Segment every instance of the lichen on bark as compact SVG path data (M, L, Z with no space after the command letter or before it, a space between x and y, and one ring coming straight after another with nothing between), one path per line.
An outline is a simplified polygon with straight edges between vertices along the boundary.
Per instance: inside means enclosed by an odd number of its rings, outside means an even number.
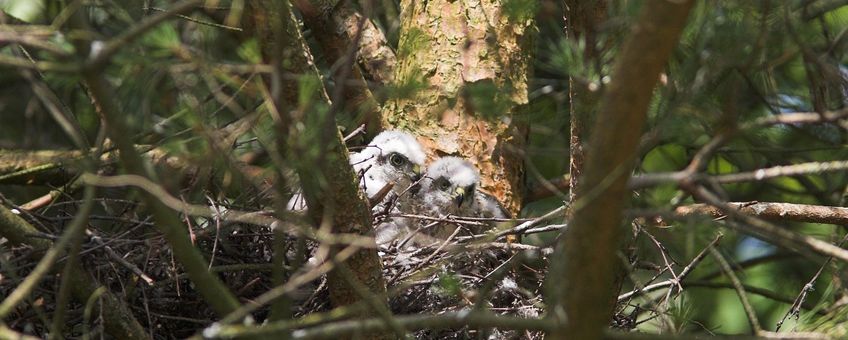
M429 151L430 158L448 155L467 157L481 172L483 190L495 195L511 212L517 213L520 208L523 174L523 157L520 152L525 142L526 130L521 113L528 102L527 79L531 65L534 24L532 17L504 9L499 2L466 0L462 1L429 1L424 3L412 0L401 1L401 32L398 50L398 63L395 74L396 88L417 90L411 95L406 91L400 91L384 105L383 115L390 126L412 131Z

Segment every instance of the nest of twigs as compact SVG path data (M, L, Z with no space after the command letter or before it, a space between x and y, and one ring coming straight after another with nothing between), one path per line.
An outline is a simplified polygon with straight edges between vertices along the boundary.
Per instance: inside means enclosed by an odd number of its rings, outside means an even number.
M508 243L473 241L466 239L443 241L428 246L400 247L395 243L379 248L383 261L383 274L388 287L390 309L396 314L436 314L452 311L483 309L499 314L537 318L542 312L542 280L546 262L542 251L513 249ZM99 198L98 211L91 215L79 259L95 279L128 304L136 318L154 339L184 338L197 334L218 319L193 286L172 254L171 249L141 205L127 200ZM206 218L184 217L184 221L191 226L192 239L210 263L211 267L244 304L274 287L271 278L272 231L267 227L222 222ZM47 336L60 284L60 269L44 278L28 300L6 319L8 327L39 336ZM42 255L25 246L10 247L7 243L4 247L0 295L7 296L36 265ZM40 230L42 237L57 238L76 213L78 201L64 200L35 212L25 212L21 215ZM72 302L68 308L63 336L103 335L102 318L96 311L87 315L84 303ZM321 278L304 287L294 296L293 317L331 310L326 286ZM421 331L414 332L418 338L541 338L540 333L465 328ZM270 313L266 305L251 315L260 324ZM239 206L240 210L259 210L259 206ZM294 253L296 240L292 238L290 253ZM64 257L55 268L62 268Z

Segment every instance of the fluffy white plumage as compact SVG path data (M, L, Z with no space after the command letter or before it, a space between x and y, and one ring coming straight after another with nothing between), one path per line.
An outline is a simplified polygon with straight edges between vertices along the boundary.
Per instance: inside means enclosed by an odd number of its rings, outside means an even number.
M398 194L410 186L417 178L425 162L426 155L422 147L412 135L401 131L389 130L379 134L360 152L351 154L350 161L356 173L362 176L360 183L369 198L375 196L386 184L395 183L392 191Z
M360 178L359 184L369 198L373 197L390 182L394 184L391 191L394 195L398 195L406 190L419 176L420 169L425 163L426 156L422 147L412 135L403 131L389 130L378 134L362 151L350 154L350 162L355 172ZM290 210L306 210L306 204L300 193L296 193L289 201L286 207ZM383 201L389 198L388 194Z
M469 161L456 157L443 157L433 162L427 169L422 180L420 193L422 214L435 217L448 215L475 216L475 203L473 198L480 180L479 172Z
M506 218L507 214L495 198L479 190L480 178L478 170L467 160L457 157L443 157L433 162L427 169L421 180L420 189L413 198L402 202L402 210L411 210L415 214L433 217L443 217L448 215L469 217ZM433 225L432 221L421 220L411 222L406 225L406 233L411 233L418 229L421 234L443 239L451 235L455 230L455 226L444 223ZM471 233L477 233L486 228L475 228ZM414 242L423 243L421 239L416 238Z

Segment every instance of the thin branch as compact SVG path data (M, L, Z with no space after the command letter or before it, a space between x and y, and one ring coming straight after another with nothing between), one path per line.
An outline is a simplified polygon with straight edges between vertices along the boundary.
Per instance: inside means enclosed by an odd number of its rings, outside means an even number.
M710 192L701 186L694 186L696 187L686 188L692 195L720 209L726 214L740 221L740 224L732 219L727 221L728 225L750 234L756 237L762 238L779 246L806 254L807 249L825 256L832 256L844 261L848 261L848 250L843 249L832 244L806 235L796 233L774 225L765 221L742 213L723 202L714 194Z
M780 177L819 174L833 172L839 172L848 170L848 161L832 161L830 162L812 162L758 169L754 171L710 176L686 170L674 172L641 174L633 177L628 183L629 189L639 189L662 184L673 183L679 183L685 181L710 181L721 184L755 181L762 181L768 179Z
M848 208L841 207L775 202L726 202L726 206L744 215L782 222L790 221L797 222L830 224L841 225L848 224ZM715 218L722 218L728 215L721 208L707 204L700 203L680 206L671 211L658 211L632 210L628 211L628 216L639 216L649 218L676 219L682 219L700 216L707 216Z
M844 0L819 0L821 1L805 2L802 3L812 3L812 5L804 5L803 12L803 20L812 20L821 16L829 12L842 8L847 5L848 5L848 1Z
M732 183L752 181L760 181L771 178L792 176L818 174L830 172L836 172L848 170L848 161L833 161L829 162L813 162L774 167L761 169L751 172L747 172L714 176L712 180L714 180L719 183Z
M835 172L848 170L848 162L844 161L824 162L811 162L785 166L779 166L734 174L710 176L693 172L694 167L704 164L705 156L710 154L726 141L730 134L728 131L723 137L714 138L709 144L704 146L693 159L693 163L686 170L671 172L639 174L632 177L628 183L628 188L635 190L667 183L678 183L685 180L710 180L719 183L731 183L751 181L760 181L771 178ZM812 112L805 112L785 113L762 118L743 126L740 130L777 125L811 124L837 122L848 118L848 108L836 111L830 111L822 113ZM530 202L550 196L554 193L549 186L539 185L529 189L526 200ZM570 175L566 174L560 178L550 181L550 185L558 189L568 189Z
M90 240L103 247L105 251L111 258L131 271L145 282L147 285L152 286L155 281L147 275L139 268L137 266L126 260L122 257L109 246L103 242L102 238L89 232L88 234L90 238Z
M775 177L841 171L848 169L848 162L831 162L827 163L815 162L761 169L746 173L716 176L708 176L701 172L712 154L732 136L744 130L781 124L803 124L835 122L848 118L848 108L837 111L817 112L789 113L769 116L745 125L735 130L725 130L715 137L700 149L687 167L683 170L674 172L646 174L635 176L628 182L629 189L638 189L666 183L678 183L710 180L716 183L730 183L742 181L756 181Z
M840 110L820 112L798 112L784 113L773 115L759 119L749 124L744 125L740 128L743 130L760 127L765 127L775 125L811 124L816 123L838 122L844 119L848 118L848 108L844 108Z
M26 59L9 56L5 54L0 54L0 67L18 68L22 68L36 70L43 72L72 73L78 73L82 68L79 63L71 62L64 62L36 61L34 62Z
M495 235L495 239L508 235L522 234L531 229L546 221L551 219L565 214L567 207L563 205L541 216L529 221L520 224L514 227L500 232Z
M42 338L31 336L25 334L19 333L9 328L4 324L0 322L0 338L6 339L27 340L41 340Z
M143 190L156 198L160 202L169 208L183 213L187 215L221 219L222 221L246 223L280 229L293 236L304 236L322 243L334 245L354 245L365 248L375 248L373 238L354 234L330 234L320 230L314 231L310 228L302 227L308 225L304 220L304 216L290 211L276 212L287 219L281 220L271 217L265 212L250 212L233 209L229 209L219 214L215 210L205 206L189 204L173 196L158 184L142 176L134 175L98 176L91 174L83 174L79 179L84 183L97 186L108 187L117 187L132 186Z
M773 291L766 289L745 284L741 285L745 291L749 293L754 294L779 302L791 305L793 302L792 298L781 295ZM723 288L734 289L733 285L729 283L714 282L697 279L698 280L688 280L684 282L684 285L689 288ZM802 308L812 311L817 309L815 305L807 303L803 303ZM823 310L818 310L816 313L820 315L824 315L827 313Z
M344 262L359 251L359 247L349 246L336 253L333 261L327 261L317 266L292 277L284 284L271 289L259 296L253 299L248 303L222 318L219 322L212 325L203 331L204 335L211 329L213 330L220 326L233 323L244 318L257 309L268 304L285 295L293 292L301 286L318 278L332 270L335 267L333 262Z
M680 273L676 278L649 285L618 296L618 301L620 302L632 298L633 296L665 287L672 287L676 285L680 285L682 280L686 279L688 276L694 269L706 256L709 250L717 244L723 236L723 234L718 234L705 248L700 251Z
M382 116L380 108L369 88L356 62L358 47L366 27L370 25L372 29L376 29L369 20L347 6L345 1L338 1L334 7L327 7L317 1L299 0L292 2L300 11L307 27L314 31L313 35L318 42L324 55L332 65L332 75L337 85L331 98L333 107L340 109L351 115L357 124L366 124L367 137L372 137L385 128L386 124Z
M197 8L203 2L200 0L184 0L175 4L166 11L160 12L155 15L147 17L138 24L133 26L129 29L118 36L105 43L101 50L95 52L85 65L85 70L95 70L100 68L108 62L116 54L127 45L156 27L161 23L174 17L180 15L190 12Z
M102 297L100 306L103 313L106 332L116 338L127 339L147 339L146 332L133 316L128 307L111 293L107 291ZM4 207L0 206L0 234L14 244L26 244L37 249L50 249L52 243L47 240L28 236L38 232L35 228L20 217ZM81 267L77 266L71 271L70 284L72 293L76 300L83 302L89 299L96 290L102 289L91 279L91 275Z
M60 57L67 58L73 55L59 46L51 43L47 41L48 36L45 35L39 36L28 34L20 31L8 30L2 29L4 30L0 30L0 44L15 43L46 51Z
M803 304L806 302L807 294L814 290L814 284L822 273L827 265L831 263L834 257L828 257L811 279L805 284L801 291L792 304L790 308L776 325L775 331L779 331L787 318L791 315L797 318L800 316L800 310ZM837 246L842 247L848 239L848 234L846 234Z
M306 329L294 330L295 322L287 321L267 324L261 327L239 326L220 326L216 328L207 328L203 335L208 338L220 338L285 335L296 333L299 339L316 339L343 338L358 334L389 330L389 326L381 318L370 318L335 322ZM488 313L476 313L468 311L460 312L449 312L437 315L419 315L397 316L395 319L400 326L410 330L427 329L439 329L463 327L467 326L473 328L493 328L519 330L550 331L555 324L552 320L523 318L507 316L501 316Z
M719 266L730 280L739 297L741 303L747 316L748 320L753 332L755 335L760 334L763 330L761 326L754 310L748 299L743 286L741 282L736 275L725 258L720 253L716 248L709 248L711 254L716 260Z
M54 264L65 251L65 249L77 235L83 232L87 224L89 214L94 204L93 200L95 191L94 187L88 187L85 192L83 204L79 211L70 225L55 244L47 250L44 256L30 273L0 304L0 319L4 319L23 299L27 297L41 280L51 269Z
M765 332L756 336L752 335L739 335L721 336L682 334L661 334L633 332L626 333L620 332L607 332L605 340L697 340L714 339L737 340L828 340L833 338L823 333L805 332L779 333Z
M175 14L181 10L190 10L201 2L197 0L190 0L179 3L174 12L163 13L150 17L109 44L93 61L82 74L83 79L93 103L105 126L108 134L117 147L123 167L130 173L156 179L156 174L136 151L133 142L127 133L130 129L117 103L112 95L114 91L97 65L97 59L106 62L122 46L170 17L171 13ZM189 274L193 283L205 300L217 313L224 315L238 308L240 304L233 293L219 278L208 272L205 260L191 242L176 213L160 202L155 196L144 194L143 199L149 206L159 227L171 247L175 256ZM79 13L72 18L73 24L77 29L87 29L88 22ZM77 50L83 49L83 42L76 42Z

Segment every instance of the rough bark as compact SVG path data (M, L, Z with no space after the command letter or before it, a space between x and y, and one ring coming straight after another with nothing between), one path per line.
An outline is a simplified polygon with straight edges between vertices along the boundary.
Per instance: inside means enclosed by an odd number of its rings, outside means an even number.
M684 26L693 1L675 3L659 0L646 1L626 41L612 74L612 80L604 95L590 141L583 175L576 191L577 199L573 208L573 217L552 258L566 260L552 262L548 278L551 297L551 313L565 323L552 334L556 338L591 339L600 338L611 317L615 301L614 288L618 262L617 249L624 233L621 227L622 209L628 196L627 183L654 86L674 47Z
M385 39L372 22L347 5L344 1L330 6L317 0L295 0L294 4L300 12L307 27L311 29L325 57L332 64L333 76L339 96L333 98L337 105L343 107L346 114L352 115L356 124L366 124L366 140L370 139L385 128L385 123L380 114L380 108L370 90L360 66L368 70L371 77L383 78L393 64L394 53L384 52L387 48ZM373 60L367 60L363 54L367 54ZM382 83L388 79L381 79Z
M358 45L358 56L357 60L364 73L366 79L378 85L388 85L393 81L394 71L397 61L397 57L395 51L391 49L383 32L374 25L369 19L365 19ZM361 14L351 11L344 21L348 34L355 28L352 24L358 24Z
M337 129L333 112L337 108L334 104L322 115L320 110L304 108L298 98L310 97L310 105L329 104L323 87L319 87L312 93L299 93L299 88L277 94L282 98L272 100L277 114L277 132L288 141L281 150L290 155L299 155L298 161L293 164L299 176L304 197L309 207L309 216L316 226L329 222L334 233L351 233L364 235L372 232L371 213L364 193L359 190L357 178L349 164L348 151L343 142L343 137ZM312 78L320 81L320 76L312 61L311 55L291 11L290 4L286 2L277 7L269 4L255 8L252 12L264 53L282 71L300 78ZM363 285L373 294L384 297L386 290L381 271L382 264L375 248L360 249L343 263L339 264L347 267L358 282L349 282L339 270L334 270L327 276L331 302L336 306L347 305L361 301L363 297L356 292L356 285ZM361 311L360 315L364 317L376 315L377 311L369 308ZM274 18L288 21L281 27L268 24ZM280 10L280 13L269 13L268 9ZM342 248L335 247L331 257Z
M395 81L402 86L419 85L418 91L412 95L392 98L384 106L383 114L389 125L413 132L429 152L430 157L456 155L468 158L481 172L483 189L493 194L514 214L520 209L523 174L523 158L518 151L525 143L526 130L520 112L527 103L527 79L532 58L533 10L505 12L500 3L470 0L456 1L441 0L424 2L405 0L401 2L401 29Z

